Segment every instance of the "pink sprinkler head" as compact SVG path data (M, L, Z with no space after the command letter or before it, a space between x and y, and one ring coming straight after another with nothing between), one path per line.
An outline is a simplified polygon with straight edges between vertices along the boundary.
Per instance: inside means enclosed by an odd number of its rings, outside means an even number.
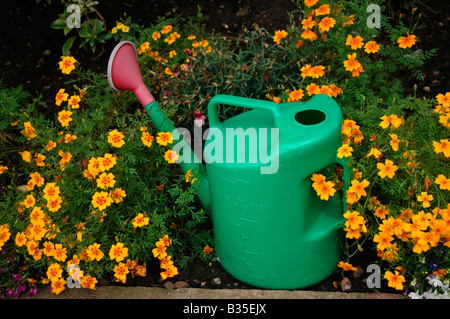
M144 84L137 60L137 51L133 43L129 41L120 41L115 47L110 56L107 70L108 80L111 87L116 90L128 90L133 91L143 106L150 104L154 99L152 95Z

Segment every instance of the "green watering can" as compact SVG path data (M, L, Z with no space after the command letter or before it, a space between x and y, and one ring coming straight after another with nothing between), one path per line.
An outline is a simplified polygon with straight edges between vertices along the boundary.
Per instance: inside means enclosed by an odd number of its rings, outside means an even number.
M273 102L218 94L209 101L208 108L209 128L203 155L205 166L183 138L176 146L183 158L179 164L186 173L189 169L197 172L199 186L197 194L205 209L211 212L216 254L223 268L236 278L252 286L271 289L298 289L313 285L325 279L334 271L341 256L339 233L344 221L343 214L346 210L345 190L349 187L350 170L346 161L336 157L337 150L342 144L341 131L342 113L338 104L330 96L319 94L305 102L277 104ZM165 117L156 101L144 85L137 61L137 54L134 45L128 41L122 41L114 49L108 62L108 79L113 89L130 90L135 93L159 131L178 133L172 122ZM328 167L333 170L336 163L343 165L344 196L335 195L327 201L321 201L312 187L311 174ZM244 108L251 110L220 122L218 112L220 104Z

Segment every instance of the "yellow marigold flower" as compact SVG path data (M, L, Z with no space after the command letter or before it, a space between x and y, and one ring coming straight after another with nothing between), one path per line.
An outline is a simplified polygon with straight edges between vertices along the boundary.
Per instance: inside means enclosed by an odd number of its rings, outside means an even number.
M109 252L109 256L111 260L112 260L116 259L117 263L125 259L124 258L128 256L128 248L124 247L124 244L119 242L118 241L116 245L112 245L111 248Z
M401 276L398 271L395 271L395 274L387 270L384 276L385 279L388 280L388 286L396 289L397 290L403 290L403 283L405 282L405 278L402 274Z
M119 203L124 200L123 199L125 196L126 198L126 192L120 188L117 188L111 193L111 197L115 203Z
M62 277L63 270L59 264L57 263L52 263L47 269L46 275L49 280L53 280L53 278L57 279Z
M447 179L445 175L440 174L436 177L435 182L438 186L439 184L439 188L442 189L446 190L450 190L450 179Z
M390 126L394 128L396 128L400 127L402 123L402 119L395 115L391 115L387 116L385 115L379 119L383 120L382 121L379 125L384 129L388 128Z
M65 166L69 163L72 157L72 156L69 152L65 153L64 151L60 150L58 154L61 156L61 160L59 161L59 165L60 165L62 170L64 170Z
M152 141L154 140L154 137L147 132L143 132L141 138L142 143L146 146L149 147L152 145Z
M343 63L346 71L351 71L359 70L361 66L361 65L356 59L356 53L350 54L347 56L348 60L345 60Z
M346 262L340 261L337 266L340 268L341 268L345 271L355 271L358 269L352 265L351 264Z
M305 0L305 4L307 7L311 7L315 5L319 0Z
M69 133L67 133L64 138L64 142L67 143L69 143L74 140L78 138L77 137L76 135L72 135Z
M54 244L51 242L47 241L43 243L43 247L44 245L43 252L46 256L51 257L53 254L54 248Z
M410 35L408 31L406 37L399 37L398 41L397 39L397 43L398 43L400 48L404 49L412 47L416 42L416 36L414 35Z
M28 151L23 151L21 152L20 153L20 154L23 160L27 162L30 162L31 163L32 154Z
M103 172L96 181L97 183L97 187L104 189L106 189L114 186L116 182L114 178L116 177L111 173L107 173Z
M360 182L356 179L355 179L351 181L351 185L349 188L349 192L355 193L358 197L367 196L365 189L370 183L370 182L365 179L361 182Z
M392 148L394 151L398 151L399 147L399 144L400 140L399 140L397 135L395 134L389 134L392 140L391 139L390 144Z
M171 144L173 141L173 137L171 133L172 132L159 132L157 137L156 140L158 144L163 146L167 146L167 144Z
M63 249L62 244L55 244L55 248L53 253L53 257L58 261L65 262L65 261L67 257L66 252L66 248L64 248Z
M398 168L398 166L394 165L393 161L386 159L384 164L382 163L377 163L377 167L380 171L379 170L378 174L381 178L385 178L386 176L391 179L395 174Z
M169 52L169 57L171 58L177 55L177 52L174 50L173 50Z
M24 129L21 133L28 136L28 139L31 139L37 137L37 134L35 133L35 129L31 124L31 122L25 122L24 125Z
M336 21L334 18L328 17L324 17L319 23L319 29L321 33L326 32L328 31L335 26Z
M47 151L49 151L54 148L56 147L56 143L54 141L50 140L47 145L46 148Z
M23 202L25 207L27 208L31 208L34 207L35 203L36 203L35 198L33 195L34 194L29 194Z
M121 132L117 131L117 129L113 129L115 130L110 131L107 138L108 142L109 143L114 147L120 148L121 147L125 144L125 141L123 140L124 136Z
M26 244L27 240L25 233L21 232L19 232L16 234L15 241L16 245L19 247L24 246Z
M430 207L430 201L434 200L433 195L429 194L426 192L421 192L421 195L417 196L417 200L420 202L423 202L423 207L426 208Z
M51 281L51 289L52 293L58 294L65 290L66 281L62 278L58 278L60 279L55 279Z
M68 126L70 121L72 121L72 118L70 117L73 113L74 112L63 110L62 111L58 113L58 121L60 122L61 126L66 127Z
M357 35L359 36L353 37L352 35L348 35L347 37L346 44L350 46L352 50L355 50L360 48L364 45L362 36Z
M433 142L434 151L436 154L443 153L445 157L450 157L450 141L447 139L441 139L440 142L441 143L434 141Z
M380 47L375 41L369 41L365 44L364 48L366 53L368 54L373 53L377 53L379 51Z
M40 187L41 186L44 184L44 179L38 172L34 172L29 175L34 184Z
M178 275L178 272L177 267L175 267L171 266L173 267L169 267L164 271L166 272L161 272L160 274L163 280L164 279L169 278Z
M46 156L43 155L39 153L37 153L35 159L34 159L36 162L37 166L44 167L45 165L44 161L46 157Z
M321 5L318 9L315 9L315 12L316 16L325 15L330 13L330 6L327 4L323 4L325 5Z
M88 247L86 252L88 257L93 261L94 260L100 261L104 256L104 254L100 249L100 244L94 243Z
M347 17L347 20L342 23L343 26L348 25L353 25L354 23L354 15L351 15Z
M351 157L352 155L353 148L347 144L343 144L338 150L337 153L337 157L341 158L344 157Z
M79 103L77 103L81 101L81 98L77 95L72 95L68 100L68 106L72 107L71 108L75 109L79 108Z
M117 33L118 29L117 27L113 27L111 30L112 35L113 34Z
M60 89L56 95L55 98L55 104L59 106L60 106L63 101L67 101L69 94L67 93L65 93L65 89Z
M157 247L153 249L152 252L155 258L157 257L160 259L162 259L166 257L167 255L166 249L167 247L163 242L159 241L155 244L156 246Z
M98 160L98 167L103 173L103 171L107 171L116 165L117 160L115 159L118 158L114 155L107 153L102 157L100 157L96 160Z
M94 277L89 276L91 275L86 275L81 278L80 283L83 288L92 289L90 290L95 290L95 284L98 283L97 279Z
M288 33L284 30L279 30L275 31L275 34L273 38L274 42L277 42L275 43L280 44L280 41L287 36Z
M71 56L64 56L62 60L62 61L59 62L59 67L62 71L63 74L70 74L72 70L76 69L75 68L75 64L77 61L76 59Z
M144 216L142 213L140 213L132 220L132 224L135 228L140 227L142 227L149 224L149 218Z
M105 209L112 204L113 200L112 199L108 194L108 193L101 191L103 192L97 192L93 195L91 203L92 203L94 208L98 208L101 211Z
M129 32L129 27L125 25L122 27L122 31L125 33Z
M48 211L55 212L57 211L61 208L62 198L58 196L54 196L48 200L47 203L46 207L50 210Z
M176 152L176 151L171 150L167 150L165 153L164 158L167 162L171 164L176 162L175 161L179 158L179 156Z

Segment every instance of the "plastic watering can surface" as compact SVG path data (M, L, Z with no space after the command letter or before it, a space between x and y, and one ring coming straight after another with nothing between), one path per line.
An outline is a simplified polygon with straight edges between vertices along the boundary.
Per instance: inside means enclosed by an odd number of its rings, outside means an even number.
M273 102L218 94L208 103L209 132L204 148L205 167L199 163L199 157L188 147L182 149L193 159L179 164L184 171L191 169L199 172L198 196L206 210L211 210L216 254L223 267L237 279L257 287L275 289L296 289L314 285L327 277L334 271L341 256L339 229L344 220L342 215L346 208L345 199L336 194L327 201L320 200L311 185L311 174L328 167L333 169L336 163L342 164L344 172L344 194L348 186L350 173L347 163L336 157L337 150L342 144L341 132L342 114L339 105L327 95L316 95L307 102L277 104ZM108 64L108 78L113 88L134 91L159 130L172 132L175 128L162 112L157 103L143 84L136 58L136 50L131 42L121 42L115 48ZM250 110L223 121L219 121L219 105L229 105ZM117 68L116 65L133 65ZM132 81L123 80L132 77Z

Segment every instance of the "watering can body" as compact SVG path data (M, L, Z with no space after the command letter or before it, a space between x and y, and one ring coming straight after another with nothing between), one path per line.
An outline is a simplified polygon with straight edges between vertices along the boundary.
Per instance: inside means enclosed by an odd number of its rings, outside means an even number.
M273 289L297 289L313 285L325 279L334 271L341 256L339 237L339 227L343 221L342 199L337 193L327 201L320 200L311 185L311 175L319 170L342 162L336 156L337 150L342 144L341 132L342 114L339 105L331 98L325 95L316 95L310 101L280 104L264 101L226 96L216 96L209 102L208 113L211 127L223 133L214 135L223 136L225 148L222 161L207 151L216 138L206 141L204 153L210 190L216 254L222 266L237 279L257 287ZM220 122L216 116L219 103L256 109ZM243 136L229 133L241 127L241 134L246 133L247 144L244 148L236 141ZM245 161L240 160L239 151L246 151ZM261 168L270 166L266 173L262 173ZM254 158L249 158L255 150L258 154ZM233 148L233 157L227 156ZM251 142L258 147L251 147ZM268 136L262 136L266 131ZM253 128L257 133L255 137Z
M343 213L345 209L345 190L348 186L349 166L336 157L337 149L342 145L341 134L342 114L339 105L330 97L320 94L305 102L278 104L273 102L223 95L213 96L208 105L208 115L210 126L208 138L205 142L204 153L205 166L188 144L183 149L183 158L190 160L179 163L184 171L192 170L198 172L197 194L205 210L211 211L215 243L215 252L222 266L234 277L253 286L272 289L298 289L316 284L331 274L340 258L339 227L343 222ZM138 66L136 49L130 41L121 41L113 50L108 65L108 79L113 89L134 91L159 131L176 131L172 122L168 119L144 84ZM311 186L311 174L327 167L333 168L335 163L342 164L344 172L344 195L342 199L337 193L327 201L320 200ZM219 121L219 104L252 109L223 121Z

